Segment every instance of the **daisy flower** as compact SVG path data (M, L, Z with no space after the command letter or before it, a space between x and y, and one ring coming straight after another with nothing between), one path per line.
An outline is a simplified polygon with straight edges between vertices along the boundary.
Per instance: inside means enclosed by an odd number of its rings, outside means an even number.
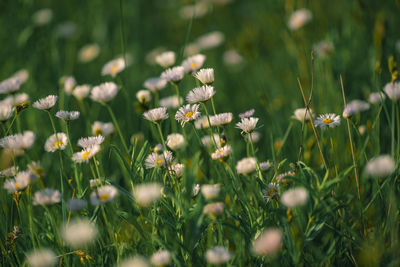
M250 142L256 143L260 140L261 136L260 132L254 131L248 134L246 134L243 136L245 141L248 142L252 141Z
M230 252L225 248L221 246L218 246L207 250L206 253L205 257L208 263L216 265L221 265L229 261L232 257L232 253Z
M136 186L133 191L133 194L138 204L143 207L146 207L157 200L161 197L161 193L162 187L160 184L156 183L150 183L146 184L141 184Z
M391 82L386 84L383 90L392 101L397 102L400 98L400 82Z
M177 112L175 116L175 119L181 123L182 127L188 122L191 122L198 118L200 116L200 112L198 110L199 108L199 104L196 104L192 105L188 104L186 105L181 107Z
M342 116L345 118L349 118L354 115L361 112L369 109L370 107L370 106L367 102L360 100L354 100L349 103L346 106L343 112Z
M186 100L190 103L206 102L207 101L215 95L214 87L206 85L204 85L204 86L192 89L188 94L186 98Z
M153 77L148 79L144 82L143 86L147 89L153 92L159 91L163 89L166 85L167 84L167 80L163 79L159 77Z
M200 117L196 120L195 120L194 124L197 130L198 129L206 129L210 127L210 125L208 121L209 120L207 116L202 116Z
M201 138L201 140L202 144L207 147L211 147L213 144L214 143L210 135L208 135ZM219 135L214 133L213 138L217 147L221 147L221 141L222 141Z
M98 187L95 191L91 193L90 198L92 205L97 205L113 201L116 196L118 195L118 191L117 190L114 186L110 185L106 185L104 186Z
M151 267L150 264L147 259L142 256L133 256L135 257L130 257L126 259L125 259L116 267Z
M175 53L172 51L166 51L156 56L155 59L156 63L157 63L164 68L167 68L173 65L174 65L175 61Z
M86 219L75 219L68 224L68 226L63 227L61 235L63 239L70 247L77 248L83 248L88 245L94 242L98 233L97 227L93 223Z
M302 8L304 9L300 9L293 12L289 20L288 25L289 28L294 31L302 27L309 22L312 18L312 14L308 9Z
M232 152L232 149L230 145L226 145L226 146L219 148L213 153L212 154L211 156L213 160L222 160L229 156Z
M35 205L48 205L57 203L61 201L61 194L58 190L47 188L46 189L39 191L34 194L33 203Z
M75 199L71 199L67 202L67 206L70 211L79 211L83 210L83 209L87 204L87 202L85 200L77 198L73 198Z
M169 116L167 112L167 108L165 107L161 107L159 108L155 108L148 111L143 114L144 118L152 122L156 123L162 120L164 120L168 118Z
M66 147L68 143L68 138L66 134L61 132L59 133L51 135L48 139L47 139L44 147L47 152L54 152L57 150L64 150Z
M103 66L101 74L104 76L105 75L110 75L113 77L114 77L119 73L125 69L125 62L123 58L121 56L120 58L114 59L108 62Z
M196 73L192 75L199 80L199 81L205 85L212 84L214 81L214 69L212 68L208 68L204 69L201 69Z
M112 123L106 123L98 121L95 121L92 126L92 131L93 135L100 135L107 136L114 132L114 127Z
M22 171L24 172L19 172L17 173L15 178L6 180L4 184L4 188L11 194L15 192L24 190L31 182L35 180L36 177L31 173L27 171Z
M221 187L220 189L220 185L217 184L213 185L206 184L201 186L201 192L205 199L209 200L217 197L219 194Z
M49 110L54 106L56 102L58 97L54 95L50 95L46 97L38 100L33 103L32 106L35 108L43 110Z
M100 52L100 48L98 44L94 43L95 44L89 44L85 45L79 50L78 54L78 58L80 62L85 63L89 62L93 60L98 56Z
M222 214L224 210L224 203L222 202L214 202L216 203L211 203L204 206L203 211L204 214L209 215L217 216Z
M185 144L184 136L178 133L175 133L173 134L168 135L166 142L166 145L173 150L177 150L183 148Z
M239 118L243 119L244 118L252 117L255 111L255 109L251 109L251 110L246 111L243 113L239 114Z
M264 196L267 201L268 202L273 199L277 198L279 195L279 185L276 183L269 183L266 189L262 190Z
M90 85L77 85L73 91L72 90L72 95L77 99L80 101L81 101L89 95L91 89Z
M367 164L365 168L365 170L368 176L370 176L380 178L386 177L393 173L395 170L395 166L396 166L395 162L391 156L387 155L381 155L379 156L374 158L370 160Z
M200 54L196 54L188 58L182 62L182 65L186 73L190 73L196 71L201 68L204 63L205 59L206 59L205 55Z
M113 82L106 82L94 87L91 91L91 95L90 96L92 100L101 103L105 103L109 102L114 99L117 93L118 93L119 87Z
M233 66L241 64L244 60L242 56L234 49L231 49L224 52L223 57L224 64L229 66Z
M182 177L184 169L184 164L176 163L177 164L172 164L171 167L171 171L174 176L175 174L177 178Z
M310 117L308 113L306 108L299 108L294 111L294 115L291 117L300 121L300 122L307 121L308 121ZM312 110L313 109L309 109L312 119L315 115Z
M98 145L100 145L104 142L105 138L105 137L101 135L98 135L96 136L81 138L78 140L78 146L83 147L81 148L86 148Z
M18 134L4 137L5 138L0 139L0 146L4 148L20 150L26 150L30 148L33 144L35 139L35 134L31 131L26 131L22 134Z
M170 151L166 151L160 154L154 152L149 155L148 156L145 161L145 165L147 169L154 168L160 166L166 167L171 164L173 158L172 156L172 152Z
M14 110L12 105L5 104L1 104L0 107L0 121L7 121L13 114Z
M378 92L374 93L371 93L369 96L368 101L372 104L379 104L383 102L386 98L386 95L382 92Z
M169 82L173 82L176 83L182 80L184 76L184 69L182 66L178 66L176 67L170 68L161 73L161 78Z
M322 128L322 129L326 129L328 127L333 128L339 125L340 125L340 116L333 113L328 113L330 114L324 114L319 116L314 122L315 126L318 126Z
M20 78L16 77L12 77L0 82L0 94L8 94L13 93L19 90L22 83Z
M171 96L160 99L159 104L162 107L171 108L175 109L179 107L179 103L183 103L183 99L181 96L178 101L178 97L176 95L172 95L174 96Z
M269 161L265 161L267 162L263 162L259 163L260 169L263 171L267 171L272 165Z
M14 166L7 168L0 171L0 176L7 177L11 177L15 176L19 169L18 166L14 167Z
M67 94L71 94L73 90L77 83L76 82L75 78L72 76L65 76L60 79L60 80L63 85L64 89L64 90Z
M251 158L244 158L241 160L237 162L236 169L238 174L248 174L255 171L257 167L257 160L253 157L249 157Z
M232 121L233 115L232 113L220 113L222 114L217 114L213 116L210 117L210 122L212 126L219 126L228 124Z
M156 266L159 267L165 266L171 263L172 259L171 253L167 250L162 250L155 252L151 257L151 263Z
M321 58L326 58L329 54L333 52L335 48L332 42L322 40L314 45L313 46L313 47L317 55Z
M251 133L256 127L257 123L259 119L260 118L250 117L248 118L242 118L240 122L236 124L236 128L240 128L243 132L247 133Z
M281 197L281 201L286 207L291 208L304 205L307 201L308 197L308 193L307 190L301 187L297 187L297 188L290 189L284 192Z
M263 232L254 242L252 251L257 255L262 256L269 256L274 254L280 250L281 249L282 237L282 233L277 229L268 229Z
M39 26L45 25L51 21L53 17L53 12L52 10L48 8L43 8L45 9L41 9L35 12L32 16L33 23Z
M60 110L62 111L58 111L55 116L66 121L69 121L78 119L80 115L80 112L78 111L66 111Z
M149 90L140 90L136 93L136 97L139 102L139 103L144 104L149 103L151 100L151 95Z
M54 266L57 264L58 260L57 256L52 250L45 248L41 248L33 251L27 254L26 262L28 263L28 266L35 267L49 267Z
M98 145L94 145L84 148L82 151L74 153L72 156L72 160L77 163L81 163L84 162L88 163L91 158L97 154L100 150L100 146Z
M196 39L196 43L201 50L206 50L211 49L217 47L222 44L225 38L224 34L222 32L218 31L214 31L205 34Z

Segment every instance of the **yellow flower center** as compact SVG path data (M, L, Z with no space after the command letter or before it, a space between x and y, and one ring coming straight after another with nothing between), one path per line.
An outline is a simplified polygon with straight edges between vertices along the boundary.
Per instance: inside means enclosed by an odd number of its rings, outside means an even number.
M113 65L110 70L110 71L112 74L116 73L117 69L118 69L117 65Z
M192 63L191 65L194 70L196 67L196 63Z
M187 118L191 118L193 116L194 112L189 112L185 114L186 119Z
M94 132L95 134L96 135L103 135L103 131L99 128L97 130L96 128Z
M275 194L276 192L277 194L277 190L273 188L269 189L267 192L268 196L271 196Z
M323 119L322 122L327 123L325 124L329 124L332 123L332 119L328 117L328 118Z
M55 141L53 145L55 149L56 148L57 148L62 146L63 144L63 142L61 141L56 141L56 143Z
M21 189L21 185L18 183L15 184L15 185L17 189Z
M161 164L163 161L163 159L161 158L156 161L157 164Z
M99 195L100 200L104 202L104 201L108 200L110 196L108 195L110 194L104 194L100 196Z
M88 158L90 154L90 152L86 151L88 152L84 152L82 155L83 160L84 159L88 159Z

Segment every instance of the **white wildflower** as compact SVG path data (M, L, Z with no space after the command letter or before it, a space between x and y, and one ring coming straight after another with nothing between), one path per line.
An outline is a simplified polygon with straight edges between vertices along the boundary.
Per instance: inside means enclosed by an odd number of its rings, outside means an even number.
M68 139L67 134L59 132L61 133L54 134L52 135L47 139L44 147L47 152L54 152L57 150L64 150L66 147L68 143Z
M193 105L187 104L189 105L182 106L177 112L175 116L175 119L181 123L182 127L188 122L191 122L198 118L200 116L200 112L198 111L199 107L199 104L195 104Z
M307 190L301 187L297 187L297 188L290 189L284 192L281 197L281 201L286 207L291 208L304 205L307 201L308 197L308 193Z
M54 95L50 95L46 97L38 100L39 101L34 102L32 106L35 108L43 110L49 110L54 106L56 102L58 97Z
M61 201L61 194L58 190L54 189L46 188L46 189L39 191L34 194L33 203L35 205L49 205L57 203Z
M92 205L97 205L113 201L116 196L118 195L118 191L117 190L114 186L110 185L106 185L99 187L94 191L91 193L90 198Z
M88 245L94 242L98 233L96 226L87 219L76 219L71 221L68 225L64 226L61 234L63 239L70 247L75 248L83 248Z
M113 100L118 92L119 88L114 82L106 82L94 87L91 91L90 96L92 100L97 102L104 103L111 102L109 101Z
M147 184L140 184L135 187L133 191L133 194L135 198L137 203L141 206L146 207L150 205L152 203L156 201L161 197L161 193L162 187L160 184L156 183L149 183Z

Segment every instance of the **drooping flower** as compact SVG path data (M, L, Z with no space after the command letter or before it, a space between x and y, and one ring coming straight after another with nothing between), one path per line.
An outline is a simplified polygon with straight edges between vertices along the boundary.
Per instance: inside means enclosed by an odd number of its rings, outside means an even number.
M160 184L156 183L149 183L147 184L141 184L136 186L133 191L133 194L135 198L137 203L141 206L146 207L157 200L161 197L161 193L162 187Z
M198 129L206 129L210 127L209 121L207 120L211 119L206 116L203 116L199 117L199 118L195 120L194 124L197 130Z
M328 113L330 114L324 114L319 116L314 122L315 126L320 127L323 129L325 129L328 127L333 128L339 125L340 125L340 116L333 113Z
M177 112L175 116L175 119L181 123L182 127L188 122L191 122L198 118L200 116L200 112L198 111L199 107L199 104L195 104L193 105L187 104L189 105L182 106Z
M0 107L0 121L6 121L13 115L14 111L13 106L11 105L5 104L1 104Z
M167 112L167 108L165 107L161 107L159 108L155 108L148 111L143 114L144 118L152 122L157 123L162 120L164 120L168 118L169 116Z
M118 92L119 88L114 82L106 82L94 87L93 88L90 93L90 98L94 101L101 103L107 103L113 100Z
M311 118L314 118L315 114L313 113L312 109L309 109L310 114L308 112L306 108L298 108L300 109L296 109L294 112L293 118L299 120L300 122L307 121L310 119L310 115L311 115Z
M77 198L72 198L74 199L71 199L67 202L67 206L70 211L80 211L86 206L87 202L85 200Z
M47 152L54 152L57 150L64 150L66 147L68 143L68 138L66 134L61 132L59 133L51 135L48 139L47 139L44 147Z
M182 62L182 65L186 73L190 73L196 71L202 67L206 58L205 55L200 54L196 54L188 58Z
M56 102L58 97L54 95L50 95L46 97L38 100L33 103L32 106L35 108L43 110L49 110L54 106Z
M194 103L205 102L207 101L214 96L215 92L214 87L206 85L203 86L195 88L189 92L186 98L187 101L192 104Z
M61 110L56 113L56 117L57 117L66 121L69 121L78 119L80 115L80 112L78 111L65 111Z
M64 90L67 94L71 94L73 90L76 85L76 81L74 77L72 76L63 76L60 80L63 85L64 89Z
M226 248L219 246L218 246L211 249L208 249L205 256L208 263L216 265L220 265L225 263L232 259L232 253L227 250Z
M94 191L91 193L90 198L92 205L97 205L102 204L113 201L116 196L118 195L118 191L117 190L114 186L110 185L105 185L100 187L99 187Z
M307 190L301 187L297 187L297 188L290 189L284 192L281 197L281 201L286 207L291 208L304 205L307 201L308 197L308 193Z
M93 135L100 135L107 136L114 132L114 127L112 123L106 123L98 121L95 121L92 126L92 131Z

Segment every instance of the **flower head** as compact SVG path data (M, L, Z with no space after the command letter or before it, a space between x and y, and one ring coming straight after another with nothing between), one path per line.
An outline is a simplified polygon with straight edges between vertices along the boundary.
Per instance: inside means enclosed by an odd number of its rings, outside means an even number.
M171 169L172 175L176 175L177 179L178 178L182 177L184 170L184 166L185 168L184 164L176 163L171 165Z
M161 107L159 108L155 108L148 111L143 114L144 118L152 122L156 123L162 120L164 120L168 118L169 116L167 112L167 108L165 107Z
M166 85L167 84L167 80L164 79L159 77L153 77L148 79L144 82L143 86L147 89L153 92L159 91L163 89Z
M400 82L391 82L386 84L383 90L392 101L397 102L400 98Z
M360 100L354 100L347 104L347 105L344 110L342 115L344 118L348 118L356 114L369 109L370 107L370 106L367 102Z
M312 14L308 9L302 8L304 9L300 9L293 12L289 20L288 25L290 29L294 31L302 27L309 22L312 18Z
M386 98L386 95L382 92L374 92L376 93L371 93L369 96L368 101L372 104L379 104L383 102Z
M117 190L114 186L110 185L106 185L99 187L94 191L91 193L90 198L92 205L97 205L113 201L116 196L118 195L118 191Z
M208 122L209 118L211 120L211 118L206 117L208 116L202 116L200 117L196 120L195 120L194 124L197 130L198 129L206 129L210 127L209 120Z
M340 125L340 116L333 113L328 113L330 114L324 114L319 116L314 122L315 126L318 126L322 128L322 129L326 129L328 127L333 128L339 125Z
M291 208L304 205L307 201L308 197L308 193L307 190L301 187L297 187L297 188L290 189L284 192L281 197L281 201L286 207Z
M92 131L93 135L100 135L107 136L114 132L114 127L112 123L106 123L98 121L95 121L92 126Z
M68 139L67 134L59 132L61 133L54 134L52 135L47 139L44 147L47 152L54 152L57 150L64 150L66 147L68 143Z
M74 199L71 199L67 202L67 206L70 211L80 211L86 206L87 202L85 200L77 198L72 198Z
M49 205L57 203L61 201L61 194L58 190L54 189L46 188L46 189L39 191L34 194L33 203L35 205Z
M195 104L193 105L187 104L189 105L182 106L177 112L175 116L175 119L181 123L182 127L188 122L191 122L198 118L200 116L200 112L198 111L199 107L199 104Z
M201 68L206 58L204 55L200 54L196 54L188 58L182 62L182 66L183 66L185 72L188 73L196 71Z
M257 123L259 119L254 117L250 117L248 118L242 118L241 121L236 124L236 128L240 128L243 132L247 133L251 133L256 127Z
M219 246L218 246L211 249L208 249L205 256L208 263L216 265L220 265L225 263L229 261L232 257L232 253L229 252L226 248Z
M91 88L89 85L77 85L73 91L72 90L72 95L77 99L81 101L89 95Z
M89 44L85 45L79 50L78 54L78 58L80 62L85 63L89 62L93 60L98 56L100 52L100 48L98 44L94 43L93 44Z
M78 141L78 146L83 147L81 148L86 148L98 145L101 145L104 141L105 140L104 136L100 135L96 135L98 136L94 136L82 138L81 137Z
M381 155L377 157L370 160L367 164L365 168L367 175L374 177L381 178L386 177L393 173L395 170L395 162L391 156L387 155Z
M217 216L222 214L224 209L224 203L222 202L214 202L216 203L211 203L204 206L203 211L203 213L208 215Z
M18 77L13 76L13 77L7 79L1 82L0 83L0 94L8 94L13 93L19 90L22 83L20 78Z
M106 82L94 87L91 91L91 95L90 96L92 100L97 102L104 103L111 102L109 101L113 100L118 92L119 88L114 82Z
M64 90L67 94L71 94L73 90L76 85L76 81L74 77L72 76L64 76L60 79L63 84Z
M64 226L61 234L64 241L70 246L74 248L83 248L88 245L94 242L98 232L96 226L87 219L77 219L70 222L68 226Z
M38 100L39 101L36 101L31 105L35 108L43 110L49 110L54 106L56 102L58 97L54 95L50 95L46 97Z
M5 103L4 105L3 102L0 106L0 121L6 121L13 115L14 111L14 110L13 106Z
M202 83L205 85L212 84L214 81L214 69L212 68L208 68L204 69L201 69L193 75L196 78Z
M207 101L215 95L214 87L206 85L204 85L204 86L196 88L195 88L189 92L186 98L186 100L190 103L206 102Z
M239 114L239 118L243 119L246 118L252 117L255 111L255 109L251 109L251 110L246 111L243 113Z
M160 184L156 183L149 183L147 184L141 184L136 186L133 191L133 194L135 198L137 203L141 206L146 207L157 200L161 197L161 193L162 187Z
M269 229L267 230L266 230L254 241L253 246L253 251L256 255L263 256L270 256L274 254L280 250L282 241L282 235L279 229Z
M125 69L125 67L126 67L124 58L120 57L121 58L114 59L108 62L103 66L101 74L104 76L105 75L110 75L113 77L114 77L119 73Z
M211 49L217 47L222 44L225 38L224 34L222 32L218 31L214 31L205 34L196 39L196 43L201 50L206 50Z
M175 61L175 53L172 51L167 51L160 54L155 57L155 60L158 64L164 68L167 68L173 65L174 65Z
M233 115L232 113L221 113L210 117L210 122L212 126L219 126L228 124L232 121Z
M124 260L117 266L119 267L150 267L150 265L147 259L142 256L133 256L135 257L131 257Z
M201 141L203 145L207 147L210 147L215 143L219 149L221 146L222 141L219 135L218 134L214 134L212 137L209 135L205 135L207 136L202 137ZM213 141L212 139L214 139L214 141Z
M160 166L166 167L171 164L172 160L173 160L172 153L171 151L164 151L163 153L159 154L155 152L152 153L146 158L145 163L146 168L154 168Z
M80 112L78 111L65 111L61 110L56 113L56 117L57 117L66 121L69 121L78 119L80 115Z
M100 150L100 145L92 145L84 148L82 151L74 153L72 156L72 160L77 163L81 163L84 162L88 163L90 159L96 155Z
M51 250L46 248L42 248L33 251L28 254L26 260L29 266L34 267L50 267L55 266L58 260L56 254Z
M184 69L182 66L178 66L176 67L170 68L165 70L161 75L161 79L163 79L169 82L173 82L176 83L182 80L184 76Z
M171 254L168 250L162 250L155 252L151 257L151 263L156 266L159 267L165 266L171 263L172 259Z
M183 99L181 96L178 100L178 97L176 95L172 95L174 96L171 96L160 99L159 103L161 107L172 108L176 109L177 108L179 107L179 103L183 103Z
M209 200L215 198L219 195L220 189L220 185L217 184L213 185L206 184L201 186L201 192L205 199Z
M166 142L166 145L173 150L178 150L185 146L185 141L183 135L182 135L178 133L176 133L168 135Z
M266 189L262 190L264 196L267 201L268 202L273 199L278 198L279 194L279 185L276 183L269 183Z
M312 109L309 109L310 114L308 113L306 108L298 108L300 109L296 109L294 112L293 118L298 120L302 122L305 120L306 121L308 121L310 118L309 114L310 116L311 114L311 118L314 118L315 114L313 113Z
M0 139L0 147L16 150L26 150L30 148L33 144L35 139L35 135L34 132L30 131L26 131L22 134L18 134L4 137Z
M223 160L229 156L232 152L232 149L230 145L226 145L226 146L219 148L213 153L212 152L211 158L214 160Z
M149 90L140 90L136 93L136 97L139 102L139 103L144 104L149 103L151 100L151 94Z
M257 167L257 160L253 157L248 157L250 158L245 158L237 162L236 169L238 174L247 174L251 173L255 171Z

